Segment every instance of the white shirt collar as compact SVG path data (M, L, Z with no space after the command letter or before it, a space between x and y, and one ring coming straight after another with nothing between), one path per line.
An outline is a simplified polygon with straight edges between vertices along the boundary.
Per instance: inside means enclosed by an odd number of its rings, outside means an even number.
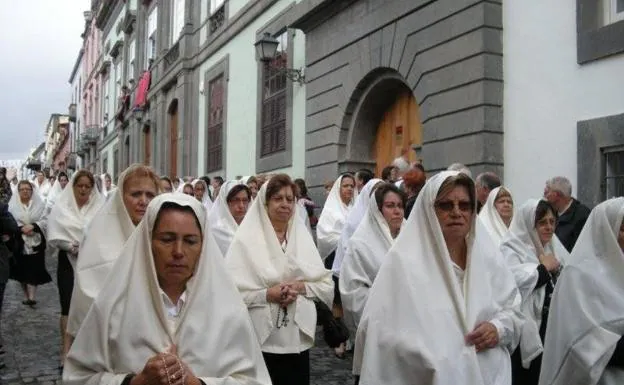
M177 318L180 314L183 308L186 301L186 291L184 291L178 300L176 304L174 304L165 292L161 289L159 289L161 296L166 312L169 317Z

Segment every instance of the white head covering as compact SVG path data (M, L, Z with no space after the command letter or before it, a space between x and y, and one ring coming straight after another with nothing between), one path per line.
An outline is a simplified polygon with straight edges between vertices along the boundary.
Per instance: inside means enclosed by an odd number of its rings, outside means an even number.
M81 244L85 228L100 208L104 202L104 198L100 193L95 185L94 185L86 205L79 209L74 195L73 186L79 173L78 172L73 175L71 180L63 191L58 197L54 206L49 216L48 229L48 241L56 243L65 242L72 244ZM75 266L75 261L70 257L70 261Z
M32 193L28 207L22 204L19 196L19 192L13 194L10 199L8 205L8 209L20 227L27 225L36 225L42 233L35 232L31 235L21 234L24 242L24 254L35 254L34 248L40 245L42 241L42 234L44 237L46 233L47 217L47 212L45 208L45 203L40 195L36 191L33 183L30 181L32 189Z
M60 181L57 179L50 189L50 190L47 197L46 204L46 208L48 212L49 213L54 205L54 204L56 200L60 194L65 189L61 187Z
M417 198L412 213L385 259L370 292L357 333L354 361L354 371L361 369L361 384L401 385L414 383L417 378L420 384L441 385L455 384L474 385L511 384L510 354L517 339L519 296L512 277L503 262L497 249L479 221L473 220L467 240L468 251L463 289L459 283L433 206L442 183L449 177L459 175L452 171L444 171L429 179ZM475 347L466 345L465 336L482 322L491 322L503 325L510 337L507 346L499 346L477 354Z
M203 184L205 188L204 193L202 197L202 203L203 207L208 211L206 212L210 212L213 205L206 182L201 179L196 179L191 182L191 184L195 189L195 186L199 183Z
M52 186L48 178L44 176L44 180L41 185L39 184L37 179L35 175L35 178L31 181L33 185L35 188L35 192L37 192L41 197L43 201L46 201Z
M261 188L256 199L252 204L232 241L226 259L226 263L235 283L246 302L249 295L256 291L266 289L288 280L302 280L306 282L307 296L299 296L293 304L289 305L288 312L302 333L314 340L316 327L316 309L314 303L308 297L316 297L329 306L333 300L333 283L330 272L324 268L312 238L302 221L293 213L288 225L286 252L282 250L267 212L266 199L267 182ZM275 326L275 315L278 311L279 305L272 303L261 304L248 308L260 345L266 341Z
M353 204L353 200L347 204L343 202L340 196L341 183L345 175L342 175L336 179L327 198L321 213L317 226L317 245L321 257L324 261L332 252L336 250L349 211Z
M150 204L146 215L123 247L119 258L78 333L66 361L62 382L67 385L106 384L120 384L128 373L140 373L148 359L176 345L179 358L206 384L271 384L270 379L244 305L223 265L222 256L211 234L205 227L205 213L199 202L193 197L168 193L157 196ZM187 299L181 313L175 334L169 327L157 278L151 244L153 228L161 207L166 201L192 208L202 227L203 245L194 276L188 283L186 289Z
M372 199L368 199L368 207L359 225L351 238L341 266L339 285L343 307L345 314L345 319L349 321L347 324L355 333L368 297L368 293L383 262L387 253L394 242L387 222L378 207L376 200L373 196ZM365 186L363 194L368 194ZM359 200L364 195L360 195Z
M492 237L494 242L497 244L501 243L503 238L508 231L508 229L497 210L495 204L496 199L501 187L494 188L496 189L491 190L484 206L479 214L479 218ZM504 189L509 192L507 188Z
M606 368L618 341L624 333L624 254L617 241L624 214L624 198L620 197L603 202L592 211L558 280L551 303L540 380L540 384L551 385L571 385L622 384L624 380L623 372L616 368Z
M520 349L523 366L527 368L532 360L542 352L543 348L539 332L546 287L544 286L535 290L539 275L537 268L540 263L539 256L544 253L553 254L563 265L570 256L554 233L551 241L547 245L542 246L535 228L535 214L539 200L531 199L526 202L516 211L508 232L501 244L500 248L504 259L514 276L518 288L522 297L522 310L526 319L523 329L520 345Z
M375 186L385 181L375 178L368 181L354 200L353 206L349 211L336 249L335 258L332 267L333 274L337 277L340 275L341 267L349 242L349 241L364 217L369 207L369 202Z
M217 199L208 215L208 225L223 255L226 255L233 237L239 227L231 213L227 201L227 197L234 186L243 184L243 182L239 180L226 181L223 185L222 185Z
M67 331L70 335L75 336L90 307L106 280L123 246L134 230L134 226L123 201L123 190L125 179L137 169L131 166L122 173L119 178L119 188L113 190L103 206L97 213L89 225L81 245L75 272L75 283L70 308Z

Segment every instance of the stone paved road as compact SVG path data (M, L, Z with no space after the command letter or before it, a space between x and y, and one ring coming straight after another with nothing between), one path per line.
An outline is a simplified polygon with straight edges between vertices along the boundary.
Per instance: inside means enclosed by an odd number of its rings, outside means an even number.
M6 368L0 371L0 384L5 385L30 384L53 385L61 383L58 368L60 347L59 324L60 308L56 285L52 283L39 287L36 298L38 302L34 309L22 304L23 296L21 289L16 282L10 281L6 288L2 317L2 335L4 342ZM351 367L351 358L343 360L337 359L329 348L325 346L319 333L317 339L319 346L311 351L311 385L352 385L353 381L350 371ZM55 259L47 258L48 270L54 279L56 278L56 266Z

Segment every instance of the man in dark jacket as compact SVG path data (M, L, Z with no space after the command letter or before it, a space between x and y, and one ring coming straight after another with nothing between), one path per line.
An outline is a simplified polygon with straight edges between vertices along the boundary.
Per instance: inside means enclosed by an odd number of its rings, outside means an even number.
M11 245L13 240L12 238L18 231L18 226L15 220L8 210L8 205L4 203L0 203L0 317L1 319L1 314L5 288L9 277L10 260L12 253L12 248L8 245ZM5 353L2 345L0 342L0 356ZM0 359L0 369L5 367L2 357Z
M559 176L548 180L544 191L544 197L558 210L558 220L555 233L558 238L567 250L571 252L577 240L590 213L590 209L571 196L572 192L571 184L567 178Z

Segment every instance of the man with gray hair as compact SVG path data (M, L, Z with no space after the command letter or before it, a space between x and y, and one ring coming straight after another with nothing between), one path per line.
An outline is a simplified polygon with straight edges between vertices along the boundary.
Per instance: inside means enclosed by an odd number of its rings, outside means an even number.
M483 206L486 202L491 191L496 188L501 186L501 181L498 175L492 172L483 172L477 176L475 181L476 191L476 195L478 202L478 211L480 211Z
M558 220L555 233L558 238L567 250L571 252L577 240L590 213L590 209L572 197L572 187L570 182L566 177L560 176L556 176L547 181L544 191L544 198L553 205L558 212Z
M447 170L452 171L457 171L465 174L472 178L472 174L468 167L461 163L452 163L447 169Z

